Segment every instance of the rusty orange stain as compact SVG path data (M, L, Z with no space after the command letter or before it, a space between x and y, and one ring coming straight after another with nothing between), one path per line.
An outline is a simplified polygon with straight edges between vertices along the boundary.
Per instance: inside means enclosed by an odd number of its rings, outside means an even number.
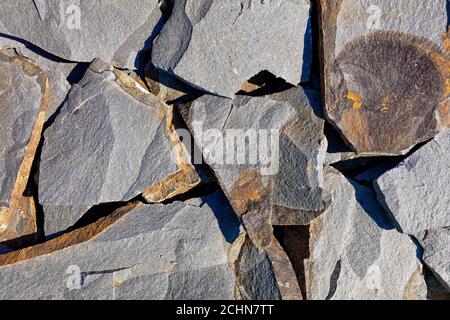
M380 111L383 113L387 113L389 110L389 106L391 103L392 98L390 96L386 96L383 100L381 104L381 105Z
M349 91L345 97L350 100L353 101L353 105L352 108L358 110L362 108L362 102L361 98L358 93L357 93L353 91Z
M450 79L446 79L446 84L445 97L446 97L450 95Z

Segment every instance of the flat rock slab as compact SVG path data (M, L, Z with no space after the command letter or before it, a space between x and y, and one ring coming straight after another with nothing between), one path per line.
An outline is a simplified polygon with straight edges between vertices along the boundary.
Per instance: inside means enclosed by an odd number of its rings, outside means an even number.
M450 129L446 131L408 157L405 161L376 180L375 185L379 200L390 214L397 227L405 233L415 235L423 231L437 229L450 226L450 217L448 205L450 200L448 189L450 182Z
M449 124L449 83L450 75L449 42L447 32L448 19L445 0L428 1L387 0L323 0L321 4L321 16L326 116L342 135L346 142L359 154L381 154L385 155L404 154L417 144L432 138Z
M446 289L450 292L450 228L444 228L442 229L432 230L422 233L418 238L424 250L423 259L425 263L433 272Z
M242 217L252 240L262 247L270 245L272 239L271 224L282 225L307 224L325 210L331 199L322 188L323 161L326 150L326 140L323 134L324 121L315 115L301 87L265 97L238 96L234 100L206 95L190 103L178 106L199 147L203 154L206 163L213 169L224 191L237 214ZM202 161L201 155L195 159Z
M379 299L395 300L402 299L425 299L427 295L426 285L422 273L422 265L416 254L417 247L409 236L397 232L390 223L384 211L376 200L375 194L372 189L348 180L338 172L334 170L325 176L325 185L332 194L333 198L333 203L328 210L310 224L310 228L308 256L305 263L307 298L314 300L341 300L366 299L370 300Z
M37 148L40 141L48 103L49 91L47 78L41 70L29 61L21 57L10 57L0 52L0 111L1 115L0 124L0 139L1 143L0 152L0 242L14 239L36 233L36 211L34 201L28 189L28 181Z
M0 36L4 34L31 43L56 56L70 61L81 62L90 62L96 58L100 58L118 67L133 69L139 67L139 55L143 50L148 49L156 33L157 26L161 19L162 14L157 0L132 0L128 1L112 0L89 1L85 0L64 0L60 1L44 0L23 1L5 0L0 4Z
M232 211L219 212L207 204L217 202L220 195L214 194L201 199L202 206L193 206L178 202L167 205L156 204L150 205L137 204L114 214L116 221L97 233L90 239L84 239L97 229L104 226L105 221L80 229L38 246L26 249L21 252L0 256L0 295L1 299L127 299L166 299L170 300L213 299L225 300L234 299L235 284L236 280L233 270L229 267L227 254L230 244L226 240L222 230L231 230L235 233L239 233L239 222ZM75 239L86 241L52 252L62 243L70 244ZM224 218L219 222L216 215Z
M219 1L207 0L181 0L175 2L173 13L155 42L152 52L152 62L156 67L170 72L194 86L205 91L222 96L232 97L237 93L244 82L264 70L268 71L294 85L309 78L309 70L311 65L312 45L309 22L310 5L307 1L275 0L268 1L236 0Z
M141 194L150 202L161 202L191 189L199 183L199 178L190 162L188 155L172 126L172 109L159 101L138 82L124 73L101 61L95 60L80 83L73 85L65 103L54 123L46 130L39 171L39 199L44 208L54 208L69 207L65 210L49 210L45 212L45 231L47 235L64 230L74 224L84 212L79 210L100 204L114 202L125 202Z

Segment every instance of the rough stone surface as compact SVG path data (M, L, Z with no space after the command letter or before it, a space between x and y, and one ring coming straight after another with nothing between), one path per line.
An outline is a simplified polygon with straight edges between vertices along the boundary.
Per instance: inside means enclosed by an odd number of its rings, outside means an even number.
M309 78L309 71L311 63L311 37L309 23L310 4L306 1L276 0L267 1L237 0L218 1L206 0L181 0L175 2L173 13L155 42L152 54L152 61L156 67L170 72L198 88L217 95L232 97L245 81L262 71L266 70L294 85Z
M446 289L450 292L450 228L444 228L442 229L432 230L424 232L419 236L419 240L424 250L423 260L436 276L439 281L444 285Z
M125 74L98 60L93 63L80 83L73 85L66 102L55 122L45 133L45 139L40 163L39 180L39 201L45 207L70 207L65 210L50 210L45 213L45 230L47 235L63 230L72 225L81 217L79 208L88 207L103 203L127 201L142 193L149 202L160 202L189 190L198 183L199 179L171 123L172 113L171 108L161 103L140 84Z
M341 133L346 142L359 154L404 154L417 144L433 137L444 127L448 126L450 63L447 31L448 19L445 0L429 1L387 0L351 0L347 1L323 0L321 4L321 12L323 76L327 118Z
M0 242L14 239L36 233L36 213L34 200L28 189L28 181L37 148L40 141L48 103L48 81L44 73L29 61L20 57L10 57L0 52L0 108L2 116L0 122L0 139L1 143L0 154Z
M389 222L384 211L377 202L373 190L348 180L338 172L333 171L325 176L325 187L332 193L333 203L328 210L310 224L309 255L305 263L305 267L307 294L307 299L337 299L425 299L427 293L424 279L422 273L422 265L416 255L417 247L409 236L397 232Z
M179 108L207 162L214 171L221 185L237 214L244 217L244 222L250 229L249 236L263 247L271 243L271 223L284 225L297 224L307 224L327 207L330 199L322 187L322 165L326 149L326 140L323 134L323 121L315 115L302 89L294 88L282 93L264 97L237 96L234 100L212 96L204 96L191 103L180 105ZM242 142L247 134L247 144Z
M49 82L49 92L48 109L46 115L46 119L47 121L54 116L57 111L64 101L71 87L71 86L67 79L76 66L76 63L66 63L53 61L42 56L29 49L24 47L25 48L17 48L13 50L17 55L21 56L31 61L42 70L45 72Z
M132 69L139 66L140 53L145 49L149 48L157 30L157 26L161 19L162 14L157 0L132 0L128 1L116 0L101 0L97 1L81 0L62 0L57 2L50 0L17 1L12 0L5 0L1 2L0 21L0 38L2 34L14 37L20 41L31 43L56 56L67 60L79 62L90 62L96 58L99 58L118 67L126 67Z
M86 241L52 253L44 252L60 240L56 239L33 249L25 250L22 255L29 258L19 263L17 254L0 256L0 295L1 299L174 299L234 299L235 276L228 264L227 251L231 244L226 241L223 231L239 233L239 223L232 211L218 213L207 203L215 203L220 194L213 194L202 199L204 204L200 207L187 205L181 202L165 205L156 204L150 205L137 204L127 213L121 213L116 222ZM83 238L86 230L80 229L65 236L71 238ZM218 217L222 217L222 221L218 223ZM80 284L79 290L73 288ZM78 278L76 271L81 272Z
M447 187L450 183L450 129L441 134L407 158L403 163L383 175L374 183L377 191L379 200L390 214L397 227L405 233L415 235L423 231L437 229L450 226L450 217L448 205L449 197Z

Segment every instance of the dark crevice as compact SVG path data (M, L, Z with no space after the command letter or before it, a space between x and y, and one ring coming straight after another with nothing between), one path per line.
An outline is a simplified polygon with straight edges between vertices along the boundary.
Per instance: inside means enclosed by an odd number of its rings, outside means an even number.
M248 80L247 82L260 88L249 92L241 90L235 95L242 95L249 96L253 97L264 96L277 93L282 92L294 87L293 85L287 83L284 79L277 77L273 74L266 70L263 70Z
M308 299L306 270L305 265L306 260L310 258L310 249L309 251L310 237L309 226L292 226L284 227L274 226L274 233L289 258L297 278L304 301Z
M332 273L330 277L330 288L325 300L331 300L335 294L337 289L337 283L339 279L341 271L341 259L339 259L336 264Z
M100 204L93 207L84 214L74 225L63 232L64 233L68 233L87 226L92 224L105 217L110 215L119 209L126 206L131 203L135 202L139 202L144 203L146 202L144 198L140 195L126 202L115 202ZM59 237L62 234L58 234Z
M339 171L345 176L366 185L371 185L373 181L377 179L388 171L396 167L415 152L432 140L431 138L430 140L418 144L414 147L405 155L393 156L385 156L363 157L348 160L340 161L331 165L333 167ZM370 177L366 180L361 180L357 178L357 176L372 169L375 171L371 174L367 176Z

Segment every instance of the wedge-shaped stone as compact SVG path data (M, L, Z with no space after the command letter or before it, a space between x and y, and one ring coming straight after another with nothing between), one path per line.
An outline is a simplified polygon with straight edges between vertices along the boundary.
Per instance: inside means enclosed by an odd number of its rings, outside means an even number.
M377 191L379 200L389 213L397 227L405 233L415 235L423 231L437 229L450 226L450 217L448 205L450 200L448 190L450 183L450 130L446 130L406 159L403 163L383 175L374 183Z
M19 57L8 57L0 52L0 147L0 242L31 235L36 232L36 210L34 200L28 186L28 182L36 151L40 140L47 109L49 92L47 78L42 71L26 59Z
M425 282L422 273L422 265L416 255L417 248L410 237L396 231L390 223L385 213L376 200L374 191L370 188L359 185L355 182L349 181L337 171L333 171L325 176L325 185L332 194L333 198L333 203L328 210L310 224L309 239L309 257L306 258L304 266L306 278L307 298L314 300L333 299L337 300L346 299L425 299L427 294Z
M122 209L92 225L77 230L38 246L0 256L0 299L171 299L234 299L235 283L235 276L228 264L227 253L229 246L223 231L239 234L239 222L231 210L225 211L210 205L220 201L221 194L214 194L197 200L204 205L196 206L178 202L168 205L155 204L151 205L134 204ZM74 244L70 247L60 248L61 244ZM80 239L85 242L76 244Z
M172 108L160 102L139 83L124 73L97 59L90 67L82 81L73 86L63 107L55 122L45 133L45 141L40 162L39 183L39 199L45 210L45 231L48 235L65 229L75 223L87 209L97 204L127 201L141 194L150 202L160 202L187 191L199 183L199 178L190 162L189 158L172 125Z
M450 228L440 229L427 231L418 236L420 242L424 250L423 260L433 272L437 278L450 293Z
M196 87L211 93L232 98L244 82L261 71L266 70L294 85L298 84L301 80L308 80L311 61L311 53L312 43L309 22L310 4L305 1L276 0L264 1L240 0L215 1L210 0L181 0L175 2L172 14L155 43L152 53L152 61L156 67L171 72Z
M387 0L323 0L320 1L324 76L324 87L327 117L353 149L360 154L404 154L417 144L433 137L444 127L449 125L450 64L449 55L449 41L447 33L448 18L445 0L428 1Z
M228 254L230 263L236 275L236 292L237 298L244 300L300 300L302 297L296 276L288 257L276 239L273 239L273 245L269 248L261 250L256 247L244 231L236 240L231 247Z
M252 240L259 247L270 246L272 239L272 223L278 225L307 224L327 208L330 198L322 188L322 171L326 148L326 140L323 134L324 121L314 114L301 87L265 97L238 96L233 100L212 96L204 96L191 103L179 106L182 114L193 134L196 143L203 152L204 159L214 171L221 185L237 214L242 217Z
M59 1L45 0L21 1L5 0L0 3L0 35L11 36L33 44L56 56L67 60L79 62L90 62L95 58L99 58L119 67L124 67L132 69L139 66L139 55L143 49L148 49L156 33L157 26L161 19L162 14L157 0L132 0L128 1L116 0L101 0L97 1L81 0L63 0Z

